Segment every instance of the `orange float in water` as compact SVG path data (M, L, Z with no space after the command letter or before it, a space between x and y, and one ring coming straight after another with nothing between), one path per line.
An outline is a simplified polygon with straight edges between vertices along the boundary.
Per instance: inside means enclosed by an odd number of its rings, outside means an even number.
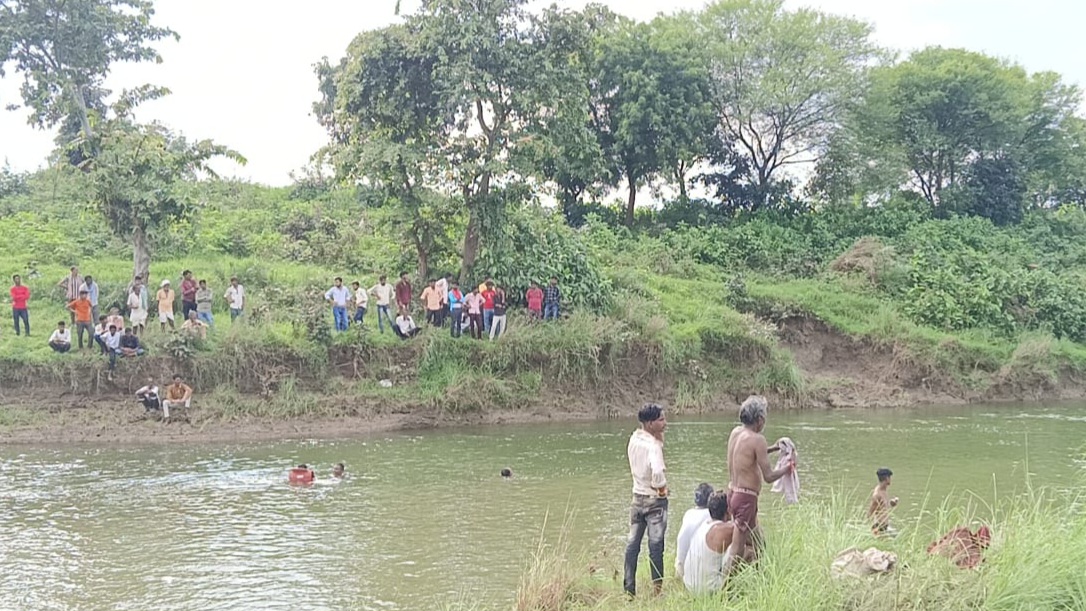
M289 482L293 484L304 484L313 483L314 475L312 471L306 468L296 467L298 468L292 468L289 473Z

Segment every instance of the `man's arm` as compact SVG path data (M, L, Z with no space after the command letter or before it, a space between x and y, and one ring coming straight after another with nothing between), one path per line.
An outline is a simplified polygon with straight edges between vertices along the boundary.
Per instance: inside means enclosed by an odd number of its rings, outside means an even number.
M768 457L768 449L764 438L760 436L754 442L756 445L755 449L757 464L762 472L765 483L773 483L792 471L793 465L791 462L780 469L775 470L771 469Z
M666 491L667 485L665 467L663 456L662 449L658 444L649 451L649 464L651 472L651 484L654 489Z
M193 392L192 388L187 385L183 385L184 392L183 396L182 401L187 401L191 399Z

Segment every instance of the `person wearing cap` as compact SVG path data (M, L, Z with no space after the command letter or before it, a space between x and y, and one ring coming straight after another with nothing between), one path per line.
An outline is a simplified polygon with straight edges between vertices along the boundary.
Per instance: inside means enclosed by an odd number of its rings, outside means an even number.
M66 328L66 323L63 321L59 321L56 328L49 338L48 344L54 352L63 353L69 352L71 348L71 335L70 330Z
M161 282L161 287L156 296L158 307L160 326L161 330L164 331L168 322L171 331L174 327L174 318L173 307L174 309L175 292L171 287L169 279L166 279Z
M68 303L67 308L72 314L75 321L76 331L78 339L78 346L80 350L84 349L83 335L85 331L88 337L87 342L87 348L92 347L94 342L94 330L92 314L92 307L87 290L83 290L78 293L78 298Z

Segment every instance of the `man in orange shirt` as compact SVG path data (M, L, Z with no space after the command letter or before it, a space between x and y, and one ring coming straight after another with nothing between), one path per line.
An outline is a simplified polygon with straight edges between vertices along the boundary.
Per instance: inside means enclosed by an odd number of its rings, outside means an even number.
M78 346L80 350L84 350L83 339L84 330L88 333L87 347L91 348L94 340L94 331L92 315L92 304L89 298L89 292L86 290L80 290L77 299L70 301L67 305L67 309L72 313L75 320L76 330L78 341Z
M420 297L426 308L426 317L428 322L433 326L440 326L441 320L441 313L443 306L442 293L436 289L436 280L431 280L428 285L423 291Z

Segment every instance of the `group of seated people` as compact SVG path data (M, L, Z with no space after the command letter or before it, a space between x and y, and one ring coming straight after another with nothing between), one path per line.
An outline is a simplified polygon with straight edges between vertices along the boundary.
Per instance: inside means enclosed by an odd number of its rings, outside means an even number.
M718 591L723 587L725 575L722 570L725 552L732 543L735 525L730 519L727 490L715 490L708 483L701 483L695 491L695 506L684 514L677 541L676 575L680 576L689 591L698 594ZM749 544L744 548L743 559L749 562L754 560L756 544Z
M145 408L145 413L161 410L163 419L168 420L170 416L170 407L183 407L187 409L191 407L193 389L184 383L182 377L178 374L173 376L173 382L167 386L164 398L160 396L160 390L153 378L148 378L146 385L137 390L136 397Z

